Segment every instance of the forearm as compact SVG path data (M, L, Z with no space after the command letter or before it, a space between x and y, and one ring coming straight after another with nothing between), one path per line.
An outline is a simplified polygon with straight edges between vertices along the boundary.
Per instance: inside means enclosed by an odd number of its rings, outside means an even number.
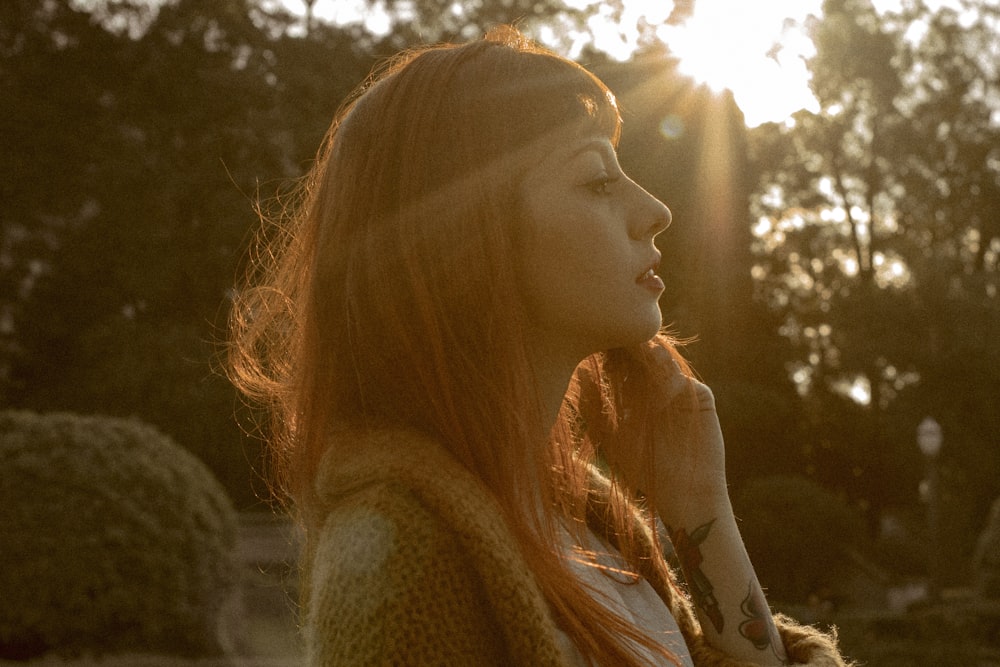
M789 664L774 621L744 546L728 497L724 496L695 506L681 514L666 512L660 513L666 524L696 609L707 643L733 657L751 661L759 665L776 666Z

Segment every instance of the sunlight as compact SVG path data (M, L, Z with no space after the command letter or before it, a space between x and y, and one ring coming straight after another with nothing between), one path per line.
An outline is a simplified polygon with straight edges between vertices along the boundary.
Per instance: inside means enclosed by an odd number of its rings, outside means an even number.
M681 26L660 26L656 33L680 59L682 71L718 91L725 89L731 90L750 128L768 121L780 122L799 109L818 110L818 106L808 87L809 76L803 60L813 53L813 48L802 27L808 15L819 15L820 0L771 0L766 3L749 3L742 0L699 0L695 5L694 15ZM649 5L658 4L647 0L625 0L627 4Z
M313 9L314 15L317 19L336 24L344 24L361 23L372 34L383 36L390 32L395 18L384 1L354 0L315 0ZM304 0L266 0L267 3L278 2L290 11L301 15L305 13L306 4Z
M852 252L841 248L836 248L832 253L833 257L837 262L841 271L845 276L852 277L858 275L860 269L858 261Z
M871 389L867 378L859 377L851 384L848 394L854 401L861 405L868 405L871 400Z
M662 0L625 0L620 20L612 21L609 3L586 0L568 0L571 6L590 9L593 13L588 23L594 38L594 46L621 60L626 60L637 47L638 31L635 26L641 21L655 28L656 35L679 58L681 71L718 92L731 90L750 128L769 121L782 122L799 109L818 110L818 105L808 86L809 76L803 59L813 54L813 46L802 27L808 16L819 16L821 0L770 0L766 3L750 3L743 0L696 0L692 17L679 25L666 25L675 3Z
M872 391L871 384L868 378L863 375L849 375L839 377L828 381L830 389L835 393L849 399L859 406L867 406L871 404L872 398Z
M881 252L875 252L872 261L875 271L875 278L878 285L881 289L892 288L905 288L912 282L912 275L905 261L896 255L891 257Z
M668 0L623 0L621 17L614 20L610 3L602 0L566 0L567 6L590 12L587 23L593 37L593 46L620 60L628 59L638 47L639 32L636 26L641 22L654 27L655 33L679 59L681 71L716 91L731 90L749 128L771 121L783 122L799 109L819 110L808 86L809 76L803 59L813 54L813 46L803 30L808 16L819 16L821 0L769 0L765 3L752 3L745 0L695 0L693 16L680 25L667 25L666 21L673 11L675 3ZM384 33L391 18L384 0L315 0L314 11L317 18L341 24L361 22L377 33ZM304 12L304 0L266 0L281 3L292 11Z
M842 377L830 383L834 391L850 399L859 405L866 406L870 404L872 399L872 391L871 384L868 378L862 375L856 375L852 377Z

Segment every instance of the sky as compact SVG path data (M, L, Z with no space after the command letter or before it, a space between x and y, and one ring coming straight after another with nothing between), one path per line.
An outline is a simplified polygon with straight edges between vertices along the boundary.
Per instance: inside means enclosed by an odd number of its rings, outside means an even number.
M818 110L818 105L809 88L809 75L804 60L814 53L804 27L809 16L819 17L822 0L694 0L694 15L679 27L664 24L675 4L670 0L624 0L624 14L619 22L611 22L607 4L601 0L564 0L569 5L590 9L594 13L589 23L597 47L624 61L636 47L638 32L635 27L640 19L656 27L656 34L679 59L682 72L718 91L730 89L743 113L748 127L754 127L768 121L783 122L800 109ZM318 19L338 23L364 23L369 30L378 33L389 32L391 19L379 0L315 0L314 13ZM305 13L304 0L261 0L262 4L281 4L296 13ZM898 9L902 0L871 0L879 11ZM957 0L925 0L933 8L956 4ZM91 5L95 0L75 0L81 6Z
M693 18L680 26L662 26L656 33L680 59L680 68L685 73L717 90L729 89L743 112L748 126L753 127L767 121L782 121L801 108L818 111L818 105L809 88L809 76L803 59L813 54L812 45L804 31L805 20L810 15L819 16L821 0L768 0L764 2L748 2L744 0L698 0Z
M801 108L816 109L816 103L809 89L803 58L811 54L811 44L803 32L803 23L809 14L818 15L821 0L767 0L761 3L742 0L696 0L694 15L682 26L665 26L664 22L674 6L669 0L625 0L625 13L620 23L611 23L602 14L608 9L594 0L568 0L578 5L594 7L595 15L590 22L597 46L619 59L627 58L637 39L636 23L641 17L652 25L660 25L657 34L680 59L683 72L716 90L731 89L750 127L769 121L782 121ZM372 9L364 0L317 0L314 10L317 17L336 22L364 21L369 28L378 31L388 29L389 16ZM304 11L302 0L282 0L292 11Z

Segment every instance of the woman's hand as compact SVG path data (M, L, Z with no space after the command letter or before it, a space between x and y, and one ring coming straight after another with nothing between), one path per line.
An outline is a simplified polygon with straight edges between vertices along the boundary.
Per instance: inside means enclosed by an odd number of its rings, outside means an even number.
M601 450L616 476L628 486L650 497L670 536L707 642L728 655L762 665L789 665L781 639L741 539L726 487L724 442L711 389L694 378L665 338L657 338L641 351L608 354L604 395L613 406L603 432L597 433Z
M694 378L681 365L665 339L657 338L650 342L647 349L617 361L625 368L621 378L621 405L618 429L614 436L602 443L602 451L613 471L629 486L650 496L664 521L684 525L692 510L702 514L708 507L729 506L726 482L724 442L713 395L709 387Z

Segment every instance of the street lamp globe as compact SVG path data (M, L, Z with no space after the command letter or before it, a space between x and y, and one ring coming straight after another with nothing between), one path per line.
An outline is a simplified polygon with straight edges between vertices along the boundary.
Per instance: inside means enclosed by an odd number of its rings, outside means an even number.
M937 456L940 451L942 443L942 428L934 418L929 416L924 418L917 428L917 443L922 453L927 457L932 458Z

